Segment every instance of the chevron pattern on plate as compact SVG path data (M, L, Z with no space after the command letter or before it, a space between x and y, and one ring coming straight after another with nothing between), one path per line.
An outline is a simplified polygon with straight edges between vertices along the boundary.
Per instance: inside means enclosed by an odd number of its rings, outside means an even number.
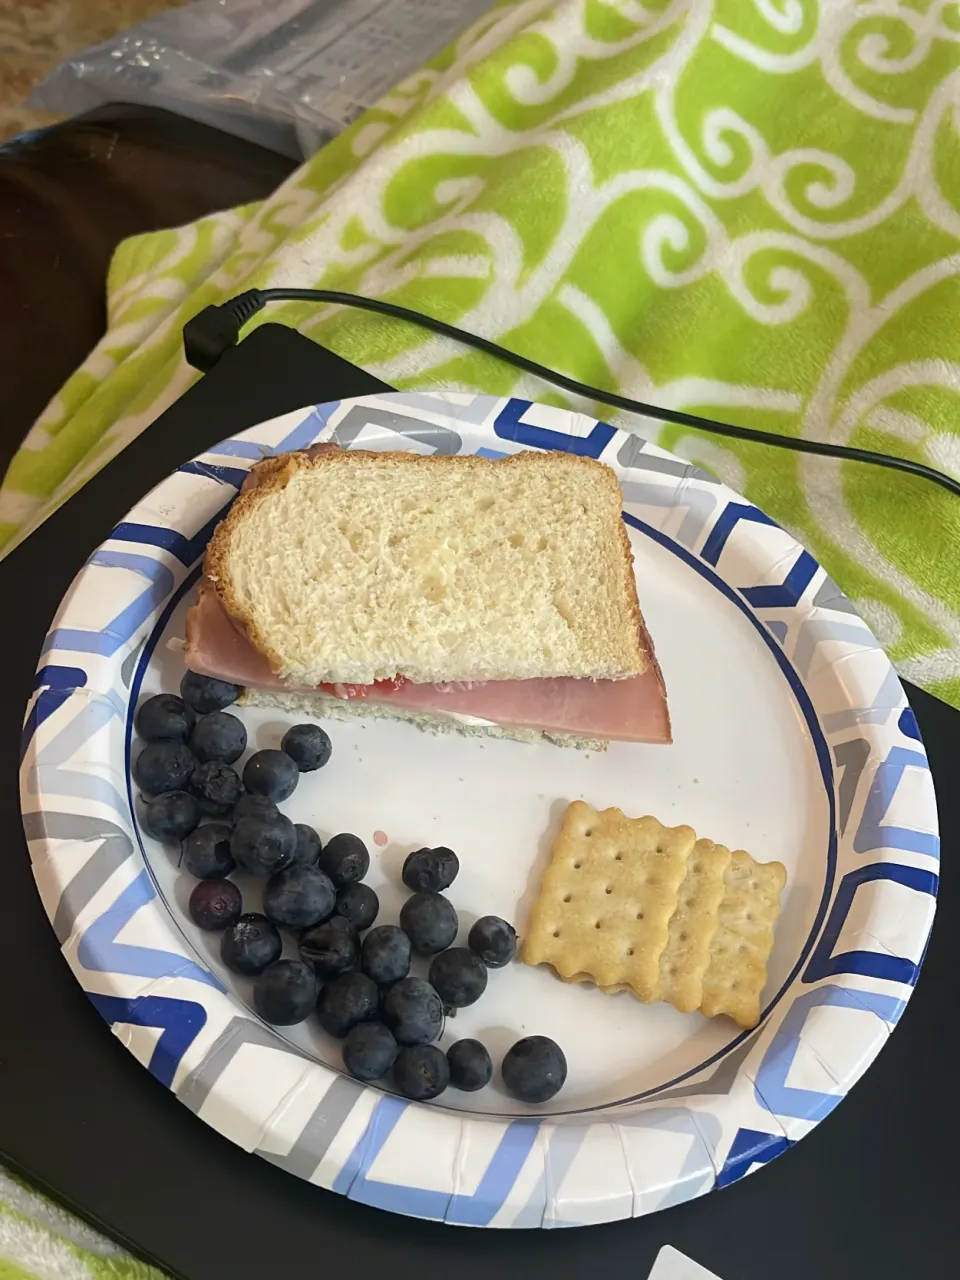
M21 802L37 885L63 951L81 985L127 1047L192 1110L238 1144L301 1177L357 1200L403 1213L472 1225L561 1226L648 1213L732 1182L786 1150L833 1109L881 1049L911 995L929 935L938 884L938 836L932 784L916 724L895 674L873 636L808 552L755 508L692 465L588 417L492 396L402 394L318 406L266 422L189 463L139 505L89 561L50 628L25 722ZM409 1104L343 1077L302 1054L258 1021L196 958L154 887L139 844L128 783L132 676L177 600L194 580L207 538L256 458L320 440L356 447L499 455L526 448L560 448L608 462L621 477L627 523L677 556L737 607L763 637L790 688L814 743L834 822L825 856L827 883L817 921L794 971L758 1029L735 1039L724 1053L687 1077L617 1107L556 1118L483 1116Z

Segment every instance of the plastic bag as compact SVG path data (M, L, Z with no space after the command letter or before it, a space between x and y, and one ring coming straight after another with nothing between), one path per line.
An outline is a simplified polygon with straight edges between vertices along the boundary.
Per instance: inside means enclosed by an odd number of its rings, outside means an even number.
M440 50L492 5L489 0L268 0L203 0L183 8L167 11L65 61L34 89L29 106L69 116L112 101L163 107L294 157L309 155Z

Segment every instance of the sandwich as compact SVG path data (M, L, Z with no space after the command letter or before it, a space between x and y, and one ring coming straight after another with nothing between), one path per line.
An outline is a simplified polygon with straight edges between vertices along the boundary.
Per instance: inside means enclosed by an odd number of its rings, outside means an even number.
M668 743L670 727L663 681L639 607L619 485L613 472L598 462L563 453L522 452L504 459L350 451L328 445L267 458L253 467L237 499L209 541L198 597L187 618L186 663L191 670L243 686L243 702L322 717L366 716L399 718L424 728L598 747L612 740Z

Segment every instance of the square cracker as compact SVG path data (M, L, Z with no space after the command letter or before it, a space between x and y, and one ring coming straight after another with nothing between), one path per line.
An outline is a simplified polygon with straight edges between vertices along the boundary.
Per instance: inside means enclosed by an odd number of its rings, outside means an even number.
M676 908L678 893L696 837L690 826L667 828L651 816L631 820L615 807L599 812L579 800L569 805L533 910L521 958L530 965L549 964L567 981L590 979L602 987L627 986L645 1003L657 999L660 982L660 957L667 942L669 921Z
M681 1012L690 1013L699 1009L703 996L703 980L710 958L710 945L719 924L718 910L725 893L725 873L731 859L730 849L706 839L698 839L688 857L685 876L679 888L677 906L669 922L667 943L660 958L658 999L670 1002Z
M703 977L702 1013L708 1017L727 1014L743 1028L757 1026L760 1014L759 999L767 978L767 965L773 945L773 927L780 911L779 895L786 881L786 869L778 862L759 864L745 851L739 850L732 853L724 875L724 896L717 910L718 925L711 941L709 963Z

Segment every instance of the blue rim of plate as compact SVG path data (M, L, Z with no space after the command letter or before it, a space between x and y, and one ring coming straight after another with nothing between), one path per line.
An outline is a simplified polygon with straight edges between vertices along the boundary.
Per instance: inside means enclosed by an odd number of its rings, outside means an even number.
M815 559L773 522L701 469L595 419L515 399L416 393L373 396L307 408L253 428L187 463L140 502L90 559L65 597L43 647L24 730L21 788L23 819L38 889L66 958L88 997L130 1051L195 1113L241 1146L318 1185L388 1210L467 1226L568 1226L638 1216L726 1185L784 1152L831 1112L873 1060L900 1017L918 975L935 910L939 848L934 792L917 725L896 675L867 627ZM458 424L490 441L476 452L495 457L525 448L558 449L606 461L620 477L626 521L696 570L748 616L789 682L816 749L831 814L823 896L807 943L756 1030L745 1033L708 1061L646 1094L569 1115L513 1118L411 1104L354 1081L306 1057L261 1022L200 963L159 894L144 859L131 809L128 758L133 703L159 621L182 591L217 521L256 459L330 438L349 449L371 428L393 440L389 447L451 453L465 451ZM750 565L752 581L727 581L723 560L732 550L737 575ZM283 1101L263 1095L264 1070Z

